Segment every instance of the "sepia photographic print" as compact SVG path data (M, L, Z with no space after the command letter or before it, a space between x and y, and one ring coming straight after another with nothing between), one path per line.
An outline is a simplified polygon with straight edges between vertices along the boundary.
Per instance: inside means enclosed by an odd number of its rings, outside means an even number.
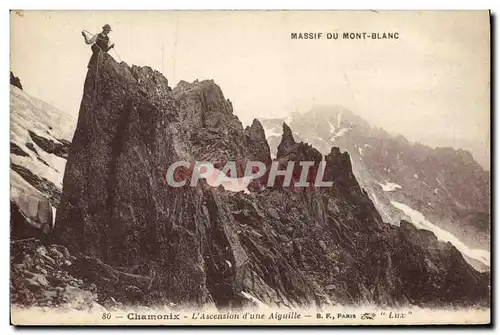
M154 326L273 325L369 326L378 325L487 325L491 323L490 84L490 12L485 11L59 11L10 10L10 320L12 325L115 325Z

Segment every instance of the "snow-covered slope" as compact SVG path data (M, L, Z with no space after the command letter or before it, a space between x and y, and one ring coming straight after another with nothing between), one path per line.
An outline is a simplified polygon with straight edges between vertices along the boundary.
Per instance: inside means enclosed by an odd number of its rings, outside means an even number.
M31 97L18 87L10 85L10 127L11 191L10 195L12 216L11 227L13 238L30 236L47 224L52 226L62 187L62 182L69 146L76 124L76 119L38 99Z
M395 207L404 212L415 226L419 229L423 229L431 231L435 234L438 239L447 242L449 242L459 250L463 255L480 262L490 268L490 252L485 250L469 248L454 235L440 228L429 221L425 217L422 213L404 204L394 201L390 201Z

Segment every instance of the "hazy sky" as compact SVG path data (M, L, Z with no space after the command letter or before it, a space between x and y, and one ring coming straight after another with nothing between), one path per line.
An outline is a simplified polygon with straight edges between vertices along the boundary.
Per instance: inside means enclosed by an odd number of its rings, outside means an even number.
M204 12L128 11L26 12L11 15L11 69L21 80L26 92L76 116L81 98L86 68L91 52L80 34L83 29L98 33L106 22L114 29L110 36L121 59L129 64L148 65L162 72L174 87L179 80L214 79L233 104L235 113L245 125L254 118L286 116L290 111L304 111L315 105L331 104L344 106L373 124L431 146L444 145L469 149L483 165L489 165L489 80L489 12L317 12ZM327 32L399 32L399 40L330 40L325 37ZM323 32L322 38L313 40L291 40L291 32Z

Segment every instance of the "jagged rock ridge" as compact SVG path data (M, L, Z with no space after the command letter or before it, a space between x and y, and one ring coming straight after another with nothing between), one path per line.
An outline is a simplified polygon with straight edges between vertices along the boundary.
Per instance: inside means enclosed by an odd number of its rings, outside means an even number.
M293 130L293 137L298 140L310 143L322 153L328 153L333 145L349 153L358 182L367 192L385 221L398 225L401 219L413 219L394 205L393 202L401 203L423 214L427 220L454 235L470 248L484 250L486 254L490 243L490 175L474 159L470 153L462 149L442 148L433 148L417 143L412 143L402 136L390 134L382 129L374 127L352 112L344 108L336 106L317 106L304 113L293 113L286 119L261 119L272 153L276 152L281 139L281 127L285 121Z
M14 75L12 71L10 71L10 84L17 87L22 90L23 88L20 79Z
M202 181L195 187L172 188L162 182L162 174L174 161L209 161L220 167L228 161L260 160L270 164L270 154L261 124L257 121L244 129L219 87L211 81L188 83L182 82L172 91L162 74L147 67L128 66L104 55L97 72L91 69L86 78L78 123L69 154L53 237L55 242L63 244L76 256L79 275L89 282L107 278L117 286L126 285L133 294L135 303L154 304L165 302L201 305L214 303L219 307L235 307L251 303L246 297L250 295L267 304L292 307L315 305L375 303L393 305L408 303L422 305L458 304L489 304L488 274L482 274L471 268L452 245L438 242L433 235L404 223L399 228L384 223L371 201L354 177L349 155L334 148L324 158L326 162L325 180L334 180L334 186L325 189L284 187L258 188L249 194L227 192L221 188L212 188ZM297 159L319 162L321 154L310 146L285 135L276 159L282 163ZM285 134L291 131L284 126Z

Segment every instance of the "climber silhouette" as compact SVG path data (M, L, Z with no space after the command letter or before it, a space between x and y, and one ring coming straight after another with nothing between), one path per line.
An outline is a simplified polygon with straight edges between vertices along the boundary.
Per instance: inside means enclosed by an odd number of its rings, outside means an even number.
M108 52L112 48L114 48L114 43L110 45L110 42L108 34L112 31L109 24L105 24L102 28L103 29L101 33L94 35L89 39L86 34L86 31L82 31L83 36L86 44L92 45L91 48L93 53L89 62L88 67L89 68L93 66L97 63L98 56L100 52Z

